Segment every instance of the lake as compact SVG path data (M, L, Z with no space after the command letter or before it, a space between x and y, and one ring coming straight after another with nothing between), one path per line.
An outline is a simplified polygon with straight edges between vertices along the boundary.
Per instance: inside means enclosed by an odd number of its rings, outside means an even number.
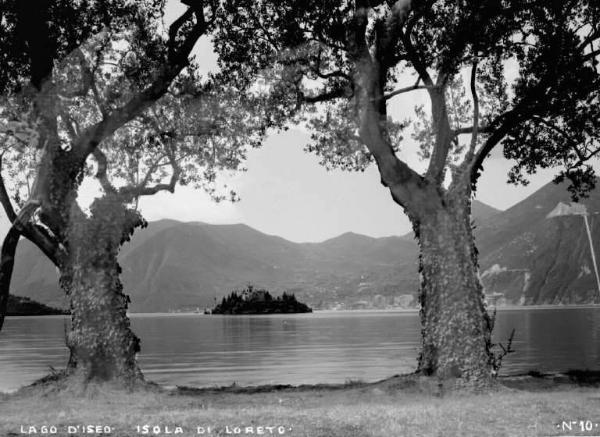
M415 370L420 341L419 321L417 312L387 311L333 311L308 314L257 316L211 316L196 314L131 314L133 328L143 341L139 361L147 379L166 385L215 386L232 384L247 385L268 384L337 383L353 380L372 381ZM542 371L562 371L570 369L600 369L600 307L563 308L524 308L498 310L495 338L505 340L513 328L517 329L513 346L516 351L505 358L501 374L513 374L535 369ZM64 338L67 319L62 316L42 317L8 317L0 337L0 391L11 391L48 373L51 368L62 369L68 356Z

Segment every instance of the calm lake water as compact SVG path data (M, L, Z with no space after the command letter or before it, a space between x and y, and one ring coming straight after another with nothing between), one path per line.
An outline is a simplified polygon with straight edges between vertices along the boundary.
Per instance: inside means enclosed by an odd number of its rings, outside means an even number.
M417 312L371 311L350 311L346 312L322 312L298 315L248 316L165 315L132 315L132 326L142 340L141 366L148 379L167 385L211 386L232 384L251 385L274 383L291 384L344 382L348 380L371 381L414 370L419 347L419 321ZM498 311L495 337L505 340L513 327L517 330L512 347L517 351L507 357L501 373L512 374L534 369L545 371L562 371L570 369L600 369L600 307L583 308L521 309ZM46 317L8 317L0 337L0 391L11 391L48 373L51 367L58 369L63 368L68 357L64 341L66 318L59 316Z

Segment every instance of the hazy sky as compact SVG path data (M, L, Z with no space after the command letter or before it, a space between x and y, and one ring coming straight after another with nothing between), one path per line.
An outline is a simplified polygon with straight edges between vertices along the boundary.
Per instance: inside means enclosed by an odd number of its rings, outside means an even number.
M306 132L295 130L271 136L262 148L251 151L247 164L248 171L232 178L229 182L241 197L241 202L214 204L202 192L178 188L175 194L166 193L144 201L141 206L145 216L151 220L170 217L185 221L203 221L213 223L245 223L268 234L275 234L294 241L320 241L348 231L374 236L400 235L409 232L411 227L401 208L392 201L388 190L381 185L377 169L373 166L363 173L353 173L338 171L327 171L318 164L318 158L301 150L308 139ZM516 187L505 183L508 164L504 159L490 159L485 167L476 198L499 209L505 209L521 200L552 179L550 174L536 176L528 187Z
M229 185L238 192L242 201L232 204L227 202L215 204L202 192L179 186L174 194L165 193L142 200L141 209L147 219L173 218L183 221L200 221L212 223L244 223L266 233L278 235L297 242L324 240L348 231L374 236L400 235L409 232L411 228L400 207L393 202L388 191L380 184L377 169L373 166L363 173L329 172L319 165L316 157L302 151L308 140L308 134L297 128L284 133L271 135L262 148L250 151L246 165L248 171L226 179ZM533 178L529 187L508 186L505 182L510 164L498 155L486 161L484 174L479 183L477 199L497 208L505 210L551 180L552 173L546 172ZM411 115L415 104L425 101L423 92L410 93L410 100L400 100L392 103L391 113L402 118ZM195 50L199 63L206 70L214 69L216 64L209 41L203 39ZM414 144L408 139L399 155L415 168L424 166L416 157ZM170 22L182 9L178 2L170 0L166 18ZM89 196L90 190L84 189L84 197Z
M241 202L214 204L203 193L179 188L175 194L166 193L141 203L145 216L151 220L168 217L189 221L195 220L216 223L231 223L242 222L269 234L275 234L294 241L319 241L349 231L375 236L399 235L410 231L410 224L400 207L393 202L388 191L380 184L377 169L373 166L363 173L328 171L318 165L318 159L313 155L303 152L303 147L309 140L308 134L298 129L270 136L262 148L250 152L246 166L249 170L228 181L241 197ZM521 200L552 179L548 172L533 178L529 187L516 187L505 184L509 163L500 157L493 156L486 164L484 175L480 180L477 199L500 209L505 209ZM414 92L408 102L404 99L393 103L391 112L400 117L411 116L415 104L424 102L424 92ZM215 58L208 41L203 39L196 50L199 63L206 71L215 68ZM416 157L414 144L409 140L400 155L415 167L423 166ZM182 10L175 1L171 1L167 14L168 21Z

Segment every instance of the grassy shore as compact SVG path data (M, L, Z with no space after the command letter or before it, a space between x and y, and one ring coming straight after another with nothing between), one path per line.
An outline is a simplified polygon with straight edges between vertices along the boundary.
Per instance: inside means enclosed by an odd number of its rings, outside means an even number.
M151 387L134 393L126 393L103 386L89 387L84 393L66 389L59 390L52 384L30 387L13 394L0 396L0 436L20 436L34 428L39 436L43 425L56 426L56 435L65 436L104 435L100 433L88 433L82 426L111 426L111 436L163 435L208 436L241 435L278 435L316 437L389 436L528 436L555 435L593 435L589 431L581 432L577 424L572 431L558 429L563 421L589 420L600 425L600 395L596 380L583 381L574 377L542 377L538 375L506 379L494 390L482 394L440 393L438 386L425 378L402 376L371 384L351 383L340 386L230 388L165 390Z

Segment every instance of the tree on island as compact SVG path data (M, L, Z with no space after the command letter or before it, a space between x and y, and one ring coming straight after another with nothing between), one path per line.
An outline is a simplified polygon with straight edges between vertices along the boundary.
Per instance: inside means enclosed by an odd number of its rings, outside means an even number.
M10 25L1 54L10 68L3 71L1 112L2 156L10 185L7 189L0 177L0 201L13 225L3 243L0 273L0 323L4 318L16 247L21 234L38 246L59 269L61 286L69 300L72 324L67 340L70 353L68 373L84 381L119 380L130 386L142 378L135 358L140 346L126 315L129 298L123 293L117 256L121 245L128 241L134 230L147 224L137 209L138 198L164 191L174 192L176 185L192 184L208 191L216 200L234 195L215 189L216 174L225 169L240 169L248 146L257 146L262 135L260 105L231 88L221 86L217 78L202 78L190 56L195 43L211 29L219 1L196 1L165 30L161 2L97 2L55 5L47 0L28 9L25 1L12 2L3 17ZM85 176L95 178L101 186L101 194L86 211L77 202L78 191Z
M214 41L222 70L234 83L245 84L257 73L263 74L262 90L279 99L276 108L292 123L302 123L312 131L312 141L306 149L317 154L325 167L359 171L375 161L383 184L410 219L420 247L422 349L418 362L418 372L444 379L456 377L461 384L485 385L490 381L496 362L491 340L491 321L484 304L471 222L471 201L486 158L502 145L505 157L516 161L509 175L510 182L522 182L538 168L561 167L556 180L570 179L573 197L579 197L594 186L594 170L587 162L599 152L600 104L600 76L597 68L600 51L600 3L581 0L567 1L473 0L382 1L346 0L225 0ZM411 93L425 93L430 106L417 108L413 134L427 167L422 173L414 169L399 154L407 121L394 120L389 114L392 101L410 99ZM511 83L506 76L508 69L517 75Z
M312 309L305 304L297 301L295 295L284 292L281 296L273 297L267 290L255 288L252 284L241 291L233 291L230 295L223 297L221 302L212 309L211 314L257 314L280 313L303 313L312 312Z

